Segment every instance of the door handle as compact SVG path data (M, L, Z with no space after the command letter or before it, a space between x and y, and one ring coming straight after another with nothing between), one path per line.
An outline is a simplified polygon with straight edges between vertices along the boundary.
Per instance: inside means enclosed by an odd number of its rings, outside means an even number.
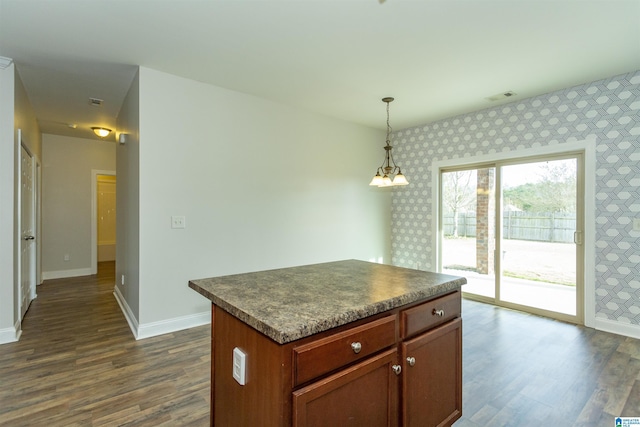
M34 240L35 238L34 236L28 235L30 236L26 236L25 235L24 240L28 241L30 240Z
M575 231L573 236L574 244L581 245L583 244L582 237L582 232L580 231Z

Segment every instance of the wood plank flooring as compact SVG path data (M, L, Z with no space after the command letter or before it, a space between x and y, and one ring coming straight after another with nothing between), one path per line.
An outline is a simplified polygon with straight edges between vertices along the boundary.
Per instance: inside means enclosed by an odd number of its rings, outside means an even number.
M616 416L640 417L640 340L625 337L463 299L463 418L456 423L455 427L498 426L538 426L612 427Z
M23 324L23 331L20 342L0 345L0 426L175 426L180 425L209 426L210 326L205 326L139 341L135 340L113 295L114 283L114 263L100 263L98 276L47 281L37 289L38 297L32 302Z
M205 326L138 341L133 336L113 296L114 263L100 263L98 276L48 281L38 287L38 296L26 315L20 342L0 345L0 426L207 426L209 418L210 326ZM614 416L640 416L640 341L470 301L463 300L463 345L464 357L463 416L454 427L501 426L614 426Z

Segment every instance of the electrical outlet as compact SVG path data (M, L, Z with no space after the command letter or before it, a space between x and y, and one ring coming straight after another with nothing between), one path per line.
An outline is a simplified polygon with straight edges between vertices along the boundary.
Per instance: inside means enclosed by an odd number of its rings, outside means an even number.
M241 385L246 385L246 364L247 354L237 347L233 351L233 364L232 375L235 380Z
M64 254L64 257L63 258L65 262L71 261L70 260L70 255L68 254Z
M186 228L186 220L185 216L172 216L171 219L171 228L174 229L182 229Z
M634 218L633 221L633 230L636 231L640 231L640 218Z

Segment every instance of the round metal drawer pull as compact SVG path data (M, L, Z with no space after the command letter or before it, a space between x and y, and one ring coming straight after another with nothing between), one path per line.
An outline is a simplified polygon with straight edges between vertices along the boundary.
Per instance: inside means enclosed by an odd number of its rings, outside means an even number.
M397 375L401 375L400 374L402 370L402 369L400 365L393 365L392 368L393 372Z
M416 361L414 357L407 357L406 359L409 365L413 367L415 365Z
M359 342L353 342L352 344L351 342L351 347L354 352L354 353L358 354L361 351L362 347L361 343Z
M445 313L446 312L442 309L438 309L440 310L434 308L432 314L436 316L443 317L444 317Z

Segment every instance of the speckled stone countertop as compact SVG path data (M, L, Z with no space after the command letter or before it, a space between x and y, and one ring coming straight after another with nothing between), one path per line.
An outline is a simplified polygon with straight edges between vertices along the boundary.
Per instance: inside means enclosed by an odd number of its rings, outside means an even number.
M209 299L217 306L279 343L283 344L414 302L460 289L466 282L466 278L354 260L326 263L194 280L189 282L190 287Z

